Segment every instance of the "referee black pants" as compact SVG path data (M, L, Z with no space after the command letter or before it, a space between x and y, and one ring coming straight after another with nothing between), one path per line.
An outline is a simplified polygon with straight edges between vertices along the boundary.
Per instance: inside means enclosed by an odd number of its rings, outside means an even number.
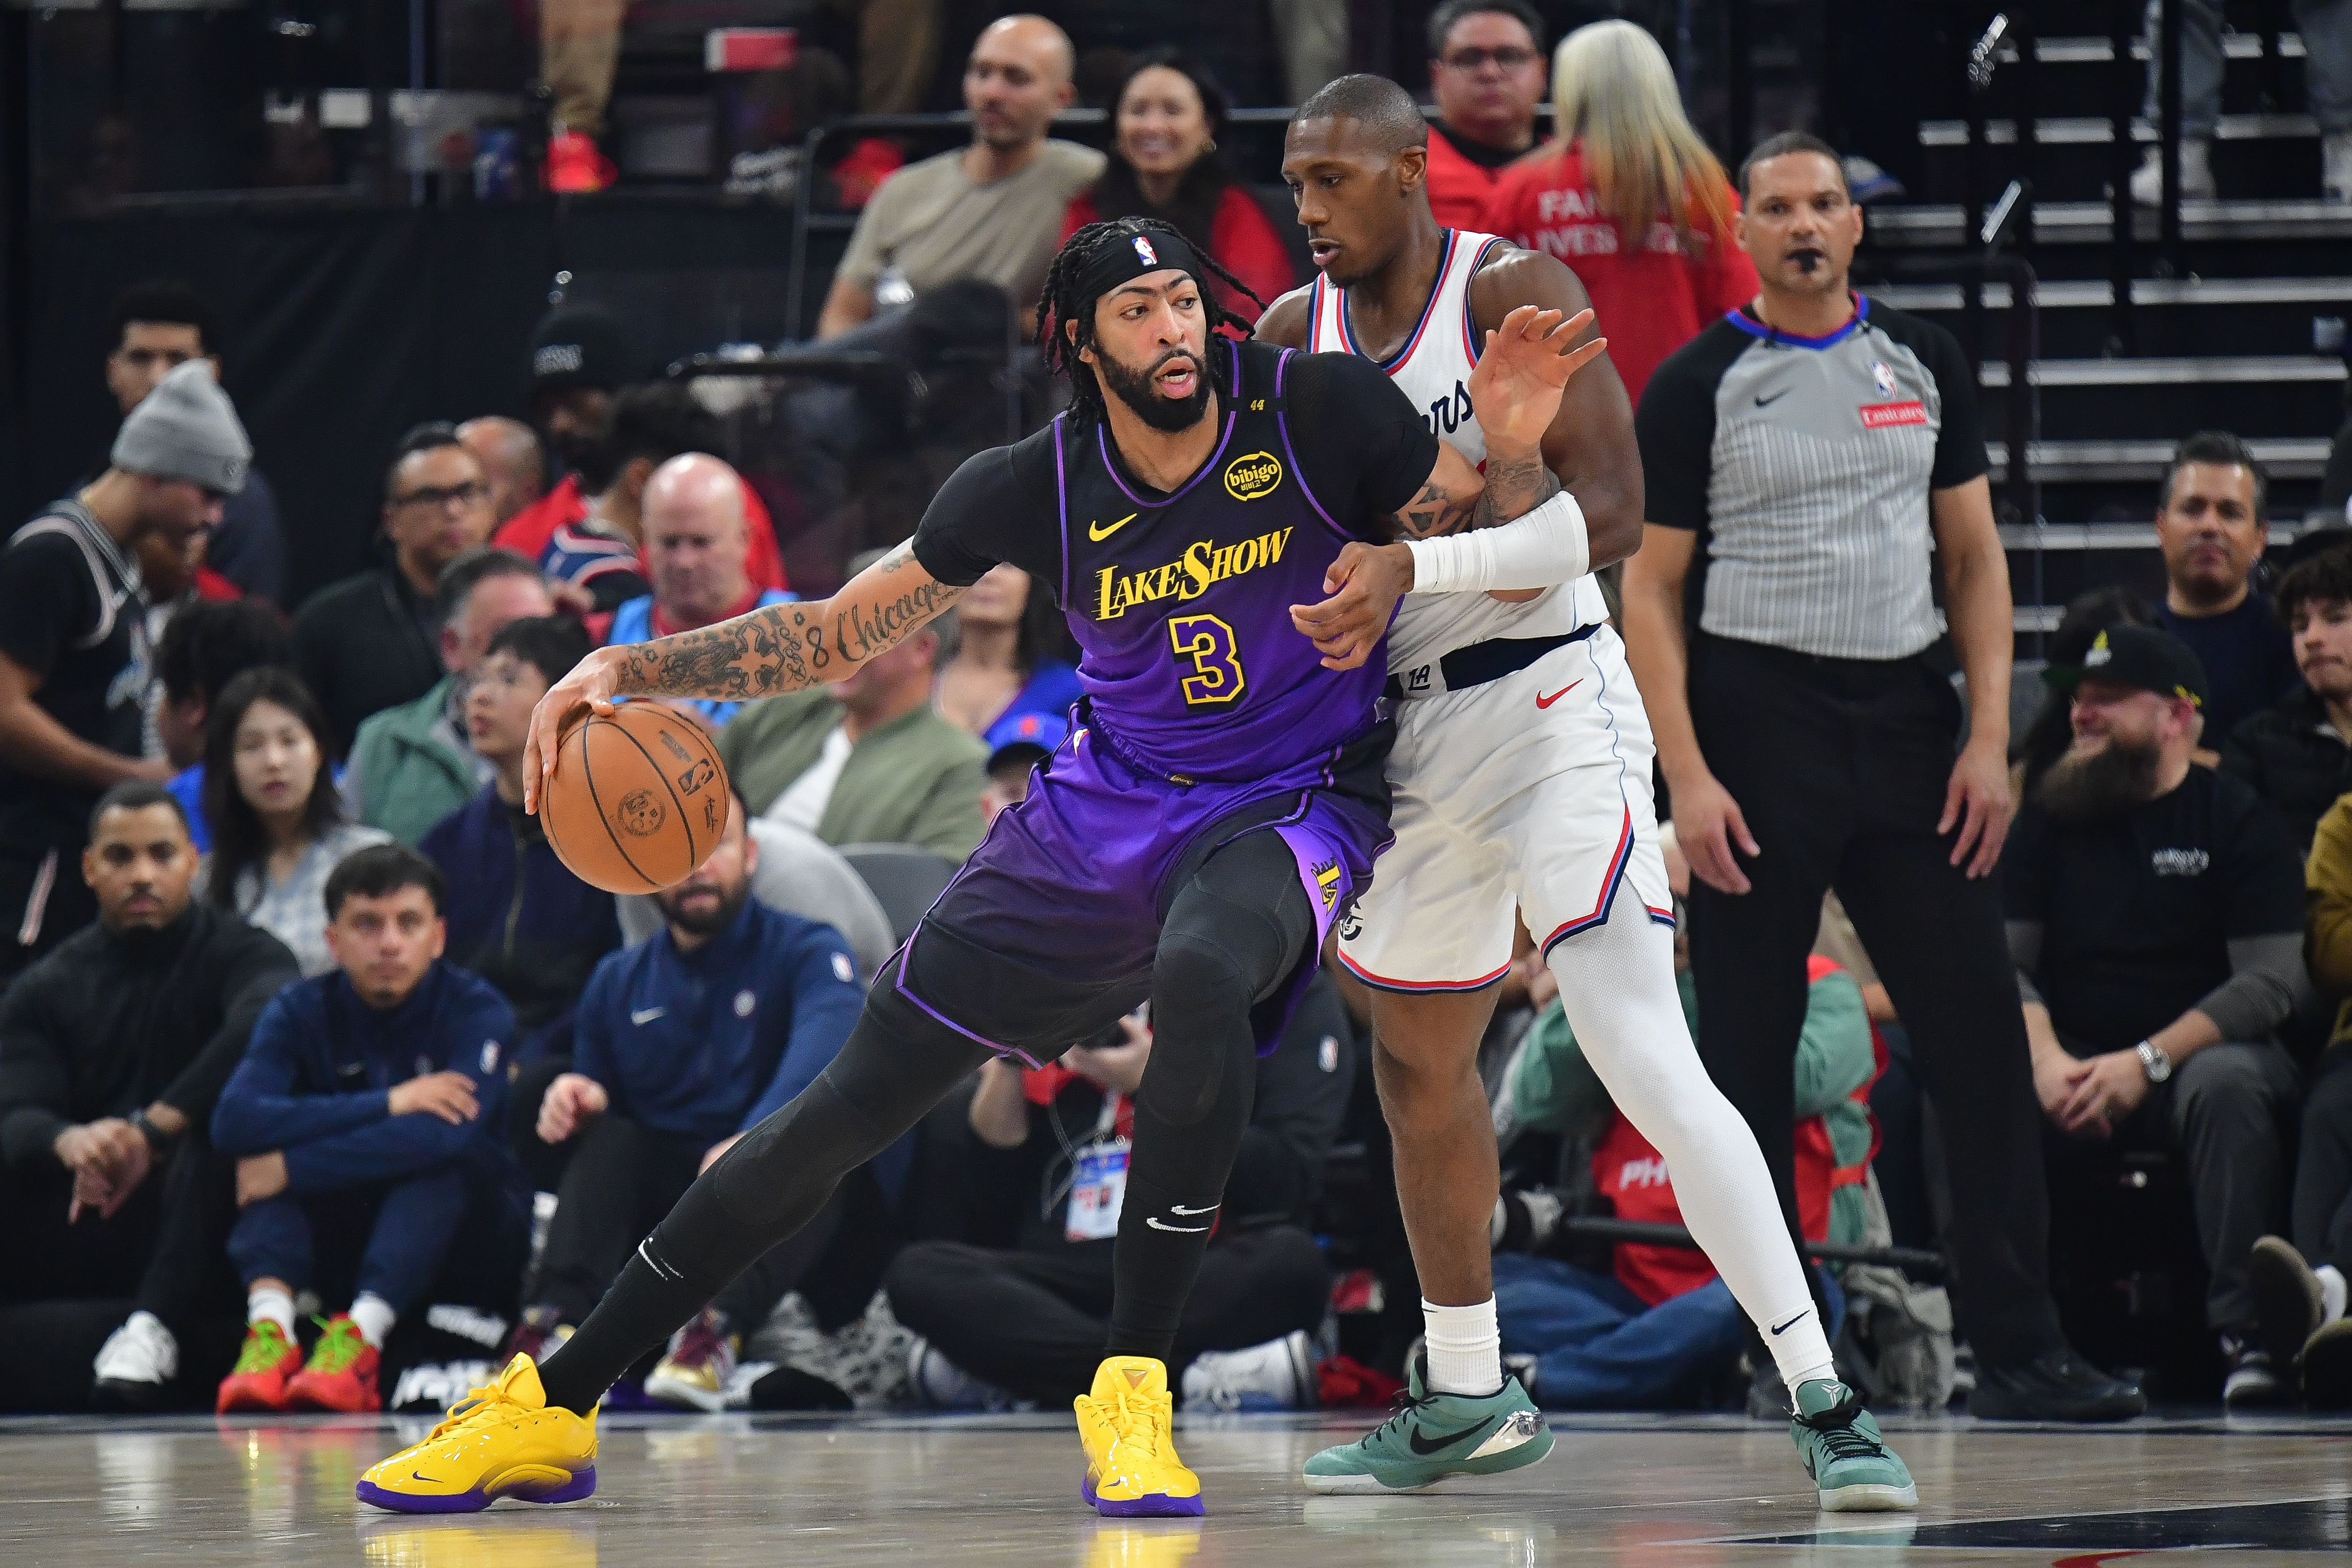
M1688 691L1696 734L1708 766L1738 805L1762 854L1740 861L1753 889L1729 896L1694 880L1688 903L1700 1053L1712 1077L1744 1114L1761 1146L1794 1235L1794 1062L1808 997L1807 963L1826 889L1836 889L1908 1032L1923 1088L1938 1112L1953 1212L1951 1236L1958 1324L1986 1365L2016 1365L2063 1342L2047 1283L2048 1199L2025 1031L1993 878L1972 881L1950 863L1954 837L1937 832L1955 754L1961 707L1949 681L1919 658L1885 662L1824 659L1748 643L1695 637Z

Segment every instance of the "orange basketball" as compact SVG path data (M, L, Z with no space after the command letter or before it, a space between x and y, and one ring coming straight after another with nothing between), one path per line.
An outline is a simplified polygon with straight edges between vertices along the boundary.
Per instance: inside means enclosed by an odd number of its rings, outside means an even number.
M589 885L615 893L646 893L673 886L689 875L720 842L730 807L730 785L709 736L693 719L661 703L635 701L621 704L610 717L589 716L568 726L560 737L554 768L538 805L547 840L565 866Z

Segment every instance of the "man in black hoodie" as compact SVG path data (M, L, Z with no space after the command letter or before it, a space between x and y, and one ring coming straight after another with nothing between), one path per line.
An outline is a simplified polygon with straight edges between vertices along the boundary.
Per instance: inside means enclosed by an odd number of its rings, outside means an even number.
M99 902L100 918L21 974L0 999L0 1256L13 1260L0 1278L0 1381L8 1408L73 1406L90 1386L78 1370L101 1333L120 1323L96 1355L97 1393L105 1402L150 1407L165 1402L177 1373L180 1337L218 1300L234 1318L236 1280L227 1270L225 1242L235 1215L233 1167L213 1151L207 1131L216 1097L241 1058L253 1023L271 996L299 975L293 956L274 938L190 895L196 862L183 810L161 784L132 781L110 789L94 810L81 872Z

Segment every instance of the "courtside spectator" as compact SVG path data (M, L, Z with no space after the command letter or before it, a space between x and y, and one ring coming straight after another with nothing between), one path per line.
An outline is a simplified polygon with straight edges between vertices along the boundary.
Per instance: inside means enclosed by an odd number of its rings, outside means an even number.
M573 609L590 618L591 631L600 632L618 605L646 593L650 574L644 551L644 495L655 469L684 453L715 453L723 441L720 426L681 383L658 382L625 389L614 398L607 428L601 439L580 453L575 473L540 506L528 510L499 532L498 542L537 562ZM748 483L740 483L740 505L745 519L749 574L764 589L782 589L786 584L770 515Z
M217 382L221 373L218 317L212 304L186 284L173 279L152 279L132 285L116 299L110 311L110 336L112 345L104 366L108 387L125 416L172 369L193 359L208 360ZM204 564L242 593L277 603L281 594L286 548L273 489L260 469L248 466L244 485L225 500L220 521L204 540Z
M2305 866L2306 950L2312 982L2322 995L2339 1005L2329 1047L2315 1065L2302 1120L2287 1236L2257 1239L2248 1262L2248 1285L2265 1346L2280 1379L2299 1378L2301 1397L2315 1410L2352 1408L2352 1320L2347 1317L2347 1269L2352 1269L2352 795L2333 805L2320 819Z
M1612 1249L1612 1273L1602 1276L1559 1258L1509 1250L1495 1257L1496 1292L1506 1355L1531 1358L1518 1374L1530 1397L1549 1409L1641 1410L1684 1405L1733 1366L1744 1340L1741 1310L1702 1251L1622 1242ZM1854 1247L1867 1241L1868 1206L1864 1193L1875 1137L1867 1096L1877 1069L1867 1008L1854 978L1826 957L1808 959L1809 991L1795 1075L1798 1207L1806 1237ZM1505 1090L1518 1124L1581 1140L1591 1146L1591 1184L1619 1220L1676 1225L1684 1223L1664 1160L1616 1109L1577 1043L1556 998L1539 1016L1513 1060ZM1696 1032L1697 999L1688 973L1687 944L1677 933L1676 971L1683 1008Z
M750 537L742 479L724 462L698 451L670 458L645 482L642 519L643 555L652 591L621 604L614 612L606 641L615 647L697 629L794 597L782 590L756 586L748 571ZM697 699L686 703L715 728L727 724L742 703Z
M277 937L295 956L304 975L320 974L334 966L325 936L324 885L341 859L357 849L389 840L383 830L350 822L326 760L322 717L298 678L280 667L261 667L238 675L224 690L207 728L205 810L214 840L199 879L198 896Z
M1970 1411L1993 1419L2120 1419L2144 1411L2145 1396L2086 1363L2066 1344L2047 1280L2047 1203L2022 1019L2004 998L2011 982L1993 874L2011 809L2007 754L2013 609L1975 405L1976 372L1949 331L1858 297L1848 285L1863 224L1834 149L1800 132L1759 143L1742 168L1740 239L1760 274L1758 300L1707 328L1659 366L1635 415L1648 490L1643 546L1625 565L1622 616L1629 656L1649 712L1679 844L1696 876L1689 900L1702 1060L1755 1132L1793 1226L1791 1070L1804 1011L1803 963L1828 890L1837 890L1905 1023L1923 1085L1941 1116L1961 1324L1979 1360ZM1967 678L1966 743L1959 695L1948 677L1954 661Z
M545 460L537 434L526 423L501 416L487 416L466 421L457 426L458 440L478 458L489 486L494 527L501 527L543 494L546 478Z
M342 785L361 821L413 846L441 818L457 810L488 783L489 769L467 741L463 710L467 680L498 630L514 620L553 614L555 605L543 574L527 559L490 546L470 552L446 565L436 584L436 597L443 609L438 657L447 674L424 695L368 718L353 742Z
M2200 744L2210 751L2221 749L2240 721L2276 703L2294 689L2297 676L2291 638L2277 618L2269 596L2252 588L2252 579L2268 541L2267 476L2242 439L2228 432L2206 431L2190 436L2177 447L2159 490L2155 526L2168 583L2158 622L2198 655L2210 687Z
M2151 626L2157 624L2156 610L2147 600L2128 588L2112 586L2086 591L2071 601L2045 646L2046 660L2040 678L2045 692L2032 720L2012 748L2013 774L2021 795L2031 792L2043 774L2073 747L2072 696L2084 659L2098 636L2118 623Z
M213 1113L215 1145L236 1161L236 1216L228 1248L247 1291L248 1331L238 1363L215 1398L218 1410L378 1410L380 1352L399 1314L422 1299L445 1268L486 1305L509 1301L528 1242L527 1212L510 1158L499 1138L514 1020L505 1002L488 984L444 962L440 876L429 861L396 844L356 852L331 876L324 892L336 970L287 987L263 1014ZM307 1362L298 1347L293 1297L307 1289L349 1305L328 1319Z
M1074 102L1072 47L1061 29L1039 16L1011 16L992 22L975 43L963 77L963 100L973 119L971 144L908 165L885 181L863 210L822 309L816 336L831 339L940 285L961 279L981 279L1003 289L1023 312L1040 291L1068 203L1102 175L1106 159L1090 149L1047 136L1053 119Z
M1482 218L1474 225L1562 260L1585 286L1617 371L1636 404L1654 368L1706 325L1748 302L1759 289L1755 266L1736 238L1738 196L1721 166L1685 116L1671 63L1652 36L1634 23L1614 19L1581 27L1561 41L1555 58L1552 89L1561 150L1519 163L1503 175Z
M211 842L201 805L207 720L229 682L248 668L288 662L289 644L283 618L269 605L249 600L190 604L174 616L156 646L155 672L161 694L155 724L166 760L177 770L166 784L188 818L192 840L199 856L209 850Z
M2278 809L2298 850L2308 855L2318 822L2340 795L2352 789L2352 551L2338 548L2319 553L2293 569L2278 584L2275 611L2292 637L2292 653L2303 682L2288 697L2239 722L2222 751L2221 765Z
M698 1176L761 1120L807 1088L839 1050L864 1001L848 948L835 930L767 908L750 893L758 858L739 804L712 855L687 880L656 896L667 919L663 931L602 962L580 999L572 1069L549 1083L529 1137L549 1146L571 1143L557 1206L514 1348L532 1351L593 1310L646 1233ZM911 1133L852 1176L807 1226L759 1260L678 1333L645 1386L656 1399L712 1410L722 1408L741 1337L758 1329L782 1297L820 1267L845 1224L873 1226L903 1183L911 1156Z
M840 853L805 830L755 817L747 830L757 855L751 883L751 895L771 909L837 929L845 940L861 973L877 973L899 942L870 886ZM650 938L662 928L664 918L659 903L652 895L625 895L617 900L623 943L633 945Z
M1526 0L1449 0L1433 13L1428 22L1429 70L1437 119L1431 127L1426 180L1433 213L1444 227L1478 229L1505 169L1533 147L1537 104L1544 89L1543 21Z
M142 537L155 532L178 544L218 521L224 500L241 486L252 448L208 363L180 365L125 416L108 469L76 495L52 503L0 546L0 984L93 917L97 906L73 868L87 837L89 811L103 790L124 780L162 781L173 771L169 762L142 758L142 699L151 679L143 595L131 557Z
M1218 304L1253 323L1264 306L1294 287L1297 278L1291 256L1271 217L1218 156L1217 147L1232 106L1226 93L1201 62L1181 50L1158 48L1135 59L1112 95L1114 140L1103 174L1091 189L1070 203L1064 218L1062 240L1091 223L1126 217L1150 217L1167 221L1204 246L1208 253L1257 296L1257 303L1217 279L1211 282Z
M497 632L471 677L464 708L472 748L494 771L492 784L424 836L418 849L439 867L445 879L448 948L456 963L495 985L513 1007L518 1033L509 1059L523 1063L551 1048L568 1051L572 1006L597 962L620 943L613 896L581 881L556 858L537 816L523 811L522 761L531 711L548 688L586 657L593 646L577 621L561 616L514 620Z
M80 1326L110 1334L94 1369L101 1399L147 1409L168 1399L189 1324L235 1300L222 1252L230 1219L230 1170L214 1152L208 1130L215 1103L265 1005L298 974L293 959L277 940L191 898L197 861L178 807L155 784L118 784L100 800L80 868L97 900L99 918L21 975L0 1002L0 1253L10 1258L0 1298L18 1300L136 1300L131 1318ZM0 1405L77 1404L85 1351L59 1357L54 1391L16 1390Z
M310 596L293 625L296 667L328 720L335 756L348 754L360 725L374 713L411 701L431 689L443 676L440 635L444 610L437 597L437 576L453 560L485 542L490 532L489 490L480 465L446 422L416 426L399 440L389 469L382 521L389 558L380 565L329 584Z
M919 1401L953 1408L1001 1405L1014 1397L1055 1405L1087 1389L1108 1331L1115 1237L1125 1186L1134 1095L1151 1051L1151 1029L1141 1013L1039 1069L1000 1057L982 1067L967 1116L969 1137L949 1158L968 1162L970 1196L960 1237L919 1243L901 1251L885 1279L894 1314L925 1342L909 1353ZM1317 976L1272 1054L1257 1063L1254 1109L1168 1363L1187 1409L1289 1408L1316 1403L1308 1337L1325 1313L1329 1275L1306 1223L1322 1186L1323 1169L1352 1090L1355 1059L1346 1017L1328 979Z
M2254 1239L2274 1227L2286 1198L2285 1142L2299 1075L2273 1035L2304 984L2302 861L2273 812L2240 782L2190 763L2206 682L2194 655L2178 638L2154 628L2117 625L2092 647L2074 691L2074 747L2045 774L2020 815L2001 861L2004 902L2040 1101L2051 1122L2072 1138L2176 1151L2187 1159L2200 1244L2211 1274L2206 1311L2230 1361L2225 1404L2255 1405L2278 1397L2278 1373L2257 1338L2246 1261Z
M992 747L1012 737L1025 718L1046 717L1064 720L1083 693L1074 667L1063 657L1067 639L1065 621L1047 590L1016 566L1004 563L991 569L957 602L957 646L939 675L934 700L941 715Z
M839 683L745 704L719 736L719 753L736 787L756 815L810 831L830 845L888 842L919 845L961 863L982 837L984 746L933 710L930 694L946 639L955 633L952 610Z

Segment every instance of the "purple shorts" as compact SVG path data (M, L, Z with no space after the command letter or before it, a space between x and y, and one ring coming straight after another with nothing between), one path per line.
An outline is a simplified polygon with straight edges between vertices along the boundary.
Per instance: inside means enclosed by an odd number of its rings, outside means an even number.
M998 816L985 840L925 916L899 962L885 972L909 1001L948 1026L992 1049L1042 1066L1148 998L1161 923L1177 891L1212 852L1249 832L1270 828L1288 845L1317 924L1317 947L1305 955L1290 986L1252 1014L1261 1055L1272 1049L1319 956L1321 939L1369 882L1373 859L1390 842L1385 762L1394 731L1384 721L1339 749L1260 780L1181 784L1136 767L1113 749L1080 709L1081 724L1033 778L1026 800Z

